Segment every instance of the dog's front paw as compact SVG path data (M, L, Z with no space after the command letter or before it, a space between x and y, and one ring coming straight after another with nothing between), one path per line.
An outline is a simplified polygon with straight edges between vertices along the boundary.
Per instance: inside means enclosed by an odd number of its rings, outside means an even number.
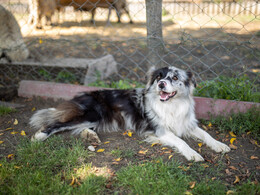
M219 153L226 153L230 152L231 149L225 144L222 143L218 141L216 141L216 142L212 148L213 150Z
M189 151L188 153L184 154L184 155L188 161L193 161L197 162L204 161L204 158L199 154L195 151L193 150Z
M101 143L101 142L96 132L92 130L88 129L86 129L82 131L80 135L81 137L82 138L90 142L94 142Z

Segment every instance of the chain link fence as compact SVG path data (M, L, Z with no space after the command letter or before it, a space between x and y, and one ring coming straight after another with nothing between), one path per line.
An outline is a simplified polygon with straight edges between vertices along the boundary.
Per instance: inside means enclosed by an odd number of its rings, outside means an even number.
M47 0L40 4L41 0L0 0L0 4L14 15L19 24L24 41L30 53L28 58L19 62L10 60L3 53L0 62L0 87L17 87L20 80L27 79L84 84L95 81L95 78L91 80L85 76L100 78L108 82L127 79L144 83L146 73L152 63L158 66L163 66L173 65L180 68L190 70L195 74L198 82L207 80L211 80L223 75L231 77L247 74L254 80L258 79L259 85L260 57L260 5L258 0L162 0L162 17L159 21L162 28L162 39L163 51L155 54L158 62L151 61L151 49L147 44L147 32L146 15L154 10L146 10L146 0ZM43 16L39 25L39 9ZM0 43L0 52L7 48L2 48ZM118 15L120 16L121 23L118 23ZM130 17L125 13L128 9ZM47 7L53 4L55 8ZM95 13L94 21L91 15ZM7 28L1 24L0 28Z

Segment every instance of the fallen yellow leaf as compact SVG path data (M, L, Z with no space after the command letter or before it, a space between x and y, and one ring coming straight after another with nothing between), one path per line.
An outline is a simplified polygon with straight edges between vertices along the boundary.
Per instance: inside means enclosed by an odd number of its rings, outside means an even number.
M142 154L146 154L148 152L148 148L147 150L141 150L137 153Z
M152 147L159 144L160 143L152 143L151 146Z
M229 144L229 147L232 149L236 150L237 148L238 147L232 144Z
M5 133L0 133L0 136L4 134Z
M13 135L18 133L19 132L13 131L10 133Z
M4 143L4 141L0 141L0 144Z
M3 164L0 164L0 168L2 165Z
M236 136L233 132L229 131L229 133L232 137L236 137Z
M20 135L21 134L23 136L27 135L26 134L25 131L21 131Z
M252 160L259 159L257 156L251 156L250 159Z
M203 143L198 143L198 146L201 147L202 147Z
M35 111L36 109L34 106L31 111Z
M235 191L229 190L226 192L226 195L235 194Z
M210 122L208 125L208 127L212 127L212 123Z
M98 150L96 151L98 152L104 152L105 149L100 149Z
M70 184L71 187L75 182L75 179L72 175L72 180Z
M171 155L167 158L170 160L173 156L174 155Z
M190 170L188 169L191 167L180 166L177 167L181 169L184 171Z
M190 189L193 189L195 186L196 182L194 181L195 182L190 182L189 185L190 185Z
M193 195L190 191L186 191L185 194L186 195Z
M201 166L205 167L203 168L208 168L210 166L206 164L201 164Z
M231 138L230 141L231 144L233 144L233 142L237 139L235 138Z
M20 166L14 166L15 169L20 169L22 167Z
M130 137L132 137L132 134L134 134L130 131L126 134Z
M160 150L167 150L169 148L166 147L164 147Z
M235 176L235 181L233 183L235 184L240 182L240 180L238 176Z
M14 155L14 154L10 154L6 157L9 158L9 159L15 156Z
M114 159L114 161L118 161L116 162L123 160L120 158L116 158L118 159Z
M42 39L39 39L39 44L42 44L43 43Z
M106 142L103 143L106 144L110 143L110 141L106 141Z
M16 118L13 124L13 125L17 125L18 124L18 120Z

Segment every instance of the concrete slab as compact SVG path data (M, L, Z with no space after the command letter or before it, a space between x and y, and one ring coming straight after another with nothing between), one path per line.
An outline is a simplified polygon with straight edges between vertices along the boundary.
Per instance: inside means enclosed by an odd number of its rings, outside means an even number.
M20 84L18 91L18 96L30 98L36 96L45 98L60 99L68 100L72 98L80 92L89 91L101 90L105 88L92 87L77 85L58 83L38 81L22 80ZM260 103L246 102L228 100L216 99L200 97L194 97L196 105L195 108L196 115L198 119L210 119L211 116L215 116L219 115L228 116L232 112L246 112L248 109L254 107L252 106L260 107Z

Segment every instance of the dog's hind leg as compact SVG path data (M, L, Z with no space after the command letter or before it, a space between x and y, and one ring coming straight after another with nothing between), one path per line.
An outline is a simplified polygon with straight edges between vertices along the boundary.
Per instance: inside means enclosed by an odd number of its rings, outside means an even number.
M44 128L44 127L37 131L34 136L32 136L31 140L34 141L43 141L47 139L50 136L57 133L67 131L72 131L73 134L80 134L86 130L85 135L87 131L88 133L88 138L97 136L96 137L96 141L100 141L95 132L92 130L90 129L94 129L96 127L96 123L92 123L87 121L85 122L77 123L73 122L69 122L65 123L57 122Z

